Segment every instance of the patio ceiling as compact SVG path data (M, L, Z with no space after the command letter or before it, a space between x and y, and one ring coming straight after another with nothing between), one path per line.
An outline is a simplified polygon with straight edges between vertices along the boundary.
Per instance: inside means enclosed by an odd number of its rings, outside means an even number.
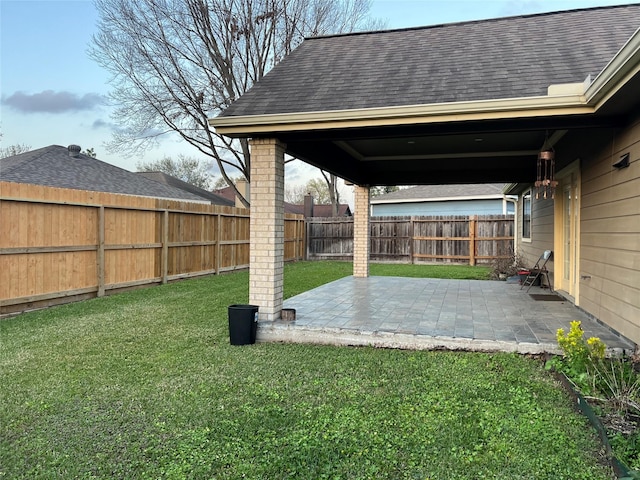
M588 129L592 138L604 137L603 133L617 125L619 117L606 118L538 119L534 121L487 121L388 127L377 127L307 132L282 132L277 134L278 138L287 144L287 153L308 163L333 173L355 184L364 185L440 184L467 183L510 183L531 182L535 179L537 154L548 136L556 149L560 151L576 133ZM576 159L573 152L570 159Z

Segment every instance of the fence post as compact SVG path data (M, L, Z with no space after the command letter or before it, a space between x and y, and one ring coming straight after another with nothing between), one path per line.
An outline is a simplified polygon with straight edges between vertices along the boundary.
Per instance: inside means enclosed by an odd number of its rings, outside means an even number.
M411 216L410 222L409 237L409 246L410 264L414 264L414 246L415 224L415 216Z
M307 218L304 219L305 223L306 234L305 245L305 260L309 260L310 256L310 248L311 234L310 236L311 231L311 227L310 220Z
M469 217L469 247L470 265L475 267L476 263L476 236L477 216L473 215Z
M304 258L305 240L304 242L305 234L305 226L304 219L299 218L297 221L297 229L298 237L296 241L296 254L298 260L303 260Z
M216 219L217 224L216 239L216 253L215 273L218 274L220 273L221 257L221 252L222 248L221 244L222 240L222 215L218 212Z
M97 253L98 285L97 296L101 297L105 295L105 212L104 205L100 205L98 212L98 248Z
M162 279L162 284L168 283L168 257L169 227L169 211L164 209L163 213L162 236L162 252L161 257Z

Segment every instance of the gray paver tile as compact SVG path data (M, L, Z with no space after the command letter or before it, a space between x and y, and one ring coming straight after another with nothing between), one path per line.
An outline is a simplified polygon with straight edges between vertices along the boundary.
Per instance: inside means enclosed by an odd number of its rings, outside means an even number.
M394 334L405 334L429 337L453 337L506 342L546 343L555 344L555 332L559 327L568 330L571 320L581 320L587 336L598 336L610 347L632 349L633 344L587 316L569 302L551 302L535 301L517 285L500 282L379 277L360 279L347 277L284 301L285 307L297 309L296 322L287 322L287 329L312 328L369 332L384 331Z

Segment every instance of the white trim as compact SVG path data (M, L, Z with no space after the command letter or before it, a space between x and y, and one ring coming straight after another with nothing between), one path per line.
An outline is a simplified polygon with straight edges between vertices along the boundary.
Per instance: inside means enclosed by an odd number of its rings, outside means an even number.
M432 197L422 198L418 197L399 199L391 199L371 200L370 204L387 204L410 203L435 202L442 201L462 201L485 200L503 200L505 196L501 194L491 194L489 195L463 196L451 197Z
M621 83L625 83L633 74L637 73L640 68L640 27L627 41L589 86L585 92L585 96L589 104L593 105L597 105L596 109L601 107L611 95L619 89Z
M523 242L531 242L533 237L533 233L532 229L533 223L533 188L529 187L522 192L522 209L523 207L522 218L521 231L519 232ZM529 196L529 236L527 237L524 236L525 212L525 196L528 192Z
M518 221L519 217L518 212L519 204L519 200L517 196L508 195L504 195L504 200L505 204L512 202L514 206L514 214L513 223L514 229L513 244L514 254L517 255L519 254L518 229Z
M419 123L418 118L427 119L434 118L430 121L459 121L473 119L512 117L506 113L516 113L516 117L530 117L554 114L563 115L593 113L594 109L587 105L584 95L565 95L542 96L428 104L343 110L320 111L259 115L216 117L208 120L210 126L215 127L218 133L251 133L256 131L256 127L268 127L259 130L265 132L277 130L309 130L327 127L327 123L335 124L335 128L354 122L360 127L377 122L393 120L395 125Z

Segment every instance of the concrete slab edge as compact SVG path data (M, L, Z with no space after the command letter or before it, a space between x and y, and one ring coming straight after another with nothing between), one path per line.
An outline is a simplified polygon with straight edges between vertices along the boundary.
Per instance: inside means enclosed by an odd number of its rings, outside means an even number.
M356 331L334 328L313 329L282 324L259 324L257 335L257 342L265 343L270 342L316 344L342 346L369 346L377 348L392 348L414 350L443 350L481 352L512 352L522 354L538 354L547 353L558 354L562 352L555 343L533 343L446 337L389 332Z

